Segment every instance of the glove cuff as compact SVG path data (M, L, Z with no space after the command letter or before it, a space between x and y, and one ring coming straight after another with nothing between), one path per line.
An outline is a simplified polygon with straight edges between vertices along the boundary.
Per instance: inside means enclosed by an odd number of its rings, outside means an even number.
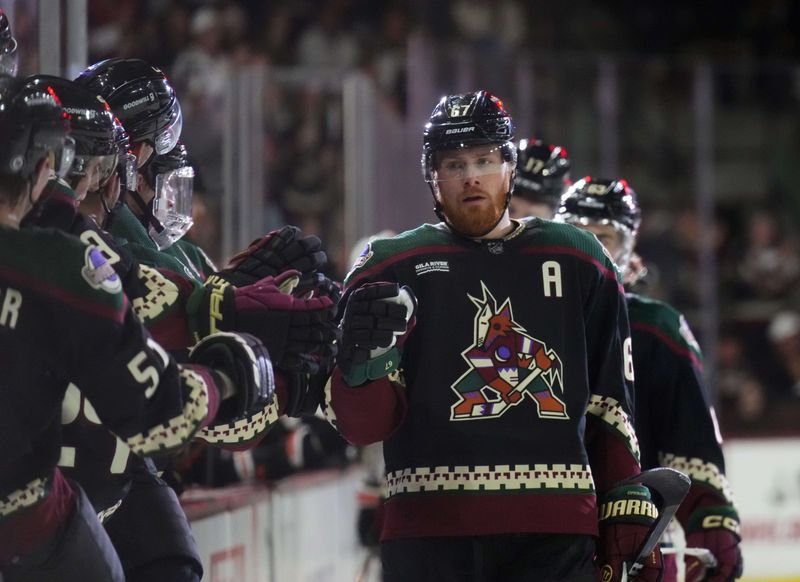
M379 379L387 376L399 368L400 357L400 353L397 347L392 347L389 351L379 356L360 364L354 365L347 374L343 375L344 380L350 387L357 387L369 381Z
M741 537L741 530L739 517L737 511L732 506L711 506L700 508L694 511L689 517L686 524L686 530L687 534L706 531L722 529L729 531L735 535L740 541Z
M234 305L234 287L227 281L216 275L211 275L205 282L202 288L192 294L187 303L187 311L190 315L190 329L194 338L195 342L213 333L235 329L233 322L235 310Z
M652 501L649 489L642 485L625 485L613 489L604 496L599 508L598 520L601 527L617 523L649 525L658 517L658 509Z

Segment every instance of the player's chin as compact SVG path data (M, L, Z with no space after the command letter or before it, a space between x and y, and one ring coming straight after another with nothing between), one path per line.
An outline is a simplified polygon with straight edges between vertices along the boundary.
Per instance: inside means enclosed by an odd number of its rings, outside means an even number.
M457 230L467 236L478 237L485 235L497 222L500 216L495 212L488 212L484 209L480 211L470 209L458 213L453 219L453 224Z

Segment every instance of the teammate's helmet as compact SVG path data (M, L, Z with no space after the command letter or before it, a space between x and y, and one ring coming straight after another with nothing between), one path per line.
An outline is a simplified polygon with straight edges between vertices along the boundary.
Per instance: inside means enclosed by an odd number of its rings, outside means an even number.
M422 169L424 178L428 183L432 183L432 174L435 164L435 152L492 144L500 146L504 161L512 163L512 168L516 161L516 148L513 143L514 135L514 126L511 118L504 108L501 100L484 90L471 93L454 95L442 97L434 109L424 129L423 141Z
M181 109L174 90L164 73L156 67L140 59L114 58L97 63L86 69L76 78L76 82L101 96L105 99L128 133L133 144L145 141L152 145L156 154L165 154L174 148L180 136L182 125Z
M627 269L641 221L641 212L635 192L624 179L609 180L605 179L594 179L588 176L574 183L563 196L557 214L557 219L581 226L601 224L612 226L621 236L621 249L614 258L623 274Z
M74 141L69 136L69 116L62 108L57 94L50 84L36 76L18 80L9 76L0 76L0 160L0 174L7 176L16 176L26 180L32 177L40 160L52 155L52 165L57 174L63 177L70 168L74 154Z
M515 180L514 196L522 198L531 202L546 204L551 207L553 211L558 207L561 197L571 184L569 173L570 162L566 149L560 146L545 143L540 140L533 138L520 140L518 147L518 159Z
M15 76L17 72L18 64L18 44L12 34L9 21L2 8L0 8L0 73Z
M70 117L70 136L75 140L75 159L68 176L79 178L83 177L93 158L99 158L100 186L104 186L112 176L120 159L116 141L114 116L105 100L88 89L68 80L53 76L43 75L38 77L48 83L55 90L61 101L62 106Z

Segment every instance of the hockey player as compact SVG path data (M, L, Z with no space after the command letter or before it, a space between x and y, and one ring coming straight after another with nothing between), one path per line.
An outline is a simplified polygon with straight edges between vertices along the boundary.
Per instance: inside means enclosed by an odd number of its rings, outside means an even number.
M101 515L119 553L129 580L197 580L203 573L186 519L172 490L156 477L154 468L133 455L84 412L83 397L75 390L68 393L64 408L75 411L65 428L65 450L63 470L85 487L93 504ZM57 88L73 123L72 135L76 142L76 163L64 182L50 181L47 201L29 221L42 226L54 226L74 233L97 244L117 270L124 288L133 301L137 314L170 349L186 349L193 341L187 327L185 306L180 302L181 290L154 269L138 263L126 246L119 246L89 218L75 212L76 205L87 198L93 203L93 214L105 215L100 202L107 194L103 183L113 184L115 165L126 149L119 127L105 102L90 91L69 81L53 77L41 77ZM258 320L253 325L269 328L276 336L268 338L277 353L301 357L323 339L327 325L323 316L332 309L332 302L325 298L304 300L285 296L278 288L281 281L262 280L255 286L245 286L236 290L235 304L248 301L260 306L261 312L250 315ZM248 431L240 430L231 440L221 427L212 433L204 433L204 439L219 445L246 446ZM270 425L298 397L287 398L289 386L283 385L282 401L265 421ZM183 287L194 288L192 279L180 278L176 272L171 278ZM244 306L236 316L238 324L247 326L248 309ZM291 346L278 333L282 331L293 336ZM259 426L258 435L265 429L263 421ZM95 177L98 169L102 170L100 180ZM303 341L303 334L315 336ZM148 530L158 536L143 534Z
M140 59L110 59L91 66L76 79L77 83L94 91L105 99L130 135L132 150L137 157L138 171L136 191L130 191L131 204L117 205L110 233L143 264L170 270L205 286L206 295L194 294L188 306L196 316L192 323L195 336L200 337L212 329L229 329L236 318L229 299L223 300L223 310L212 315L207 311L216 296L232 297L235 287L252 284L267 276L275 276L293 268L301 271L300 287L295 293L311 291L328 296L334 288L317 273L327 260L318 237L301 237L298 229L290 227L269 233L233 258L228 268L218 271L200 247L179 239L191 223L190 204L182 204L170 210L168 223L164 225L154 213L154 203L161 198L155 191L157 176L165 174L149 169L149 164L155 161L164 168L181 160L181 148L176 149L182 125L180 106L173 89L163 72ZM332 354L332 336L325 333L317 345L313 358L283 357L283 353L269 344L271 337L286 337L286 330L277 329L262 337L255 330L249 329L266 342L278 368L300 373L315 372L326 365ZM171 169L181 169L177 163Z
M687 546L709 549L717 559L718 568L706 574L697 557L686 557L686 580L692 582L704 579L720 582L736 579L742 574L739 522L730 487L724 473L725 467L717 421L702 379L702 353L684 317L667 304L629 291L627 298L633 343L633 364L636 378L635 419L642 455L642 467L646 469L661 466L672 467L689 475L693 485L676 516L685 530ZM599 180L587 177L574 184L562 198L556 219L578 226L595 234L625 275L628 271L640 222L641 213L635 192L625 180Z
M560 146L545 143L538 139L533 138L519 140L517 152L518 161L515 175L513 195L509 205L510 218L517 219L533 216L552 220L561 197L571 183L570 174L570 162L566 149Z
M231 334L206 339L191 355L192 363L179 367L138 323L121 288L120 280L99 250L57 230L19 229L22 218L38 198L53 170L63 177L71 166L75 147L66 134L70 123L54 89L40 79L19 80L0 77L0 235L0 292L3 301L0 310L0 400L0 428L3 446L0 455L0 567L4 581L57 581L122 582L122 568L83 491L56 468L60 445L61 403L75 381L92 400L91 414L111 430L135 454L150 455L180 447L211 422L235 422L241 412L270 406L274 382L266 350L253 338ZM214 369L196 364L214 363ZM109 383L118 388L109 393Z
M511 220L508 213L516 161L512 121L500 100L484 91L441 98L424 130L422 166L441 222L369 244L346 279L341 344L329 391L329 416L345 437L359 445L383 440L388 492L382 536L382 559L386 581L596 580L598 565L606 580L621 580L623 561L631 559L654 519L648 490L641 487L614 487L617 482L639 472L638 446L631 422L629 336L624 300L615 268L595 239L575 228L537 219ZM656 580L660 571L660 552L651 554L639 579ZM614 510L598 524L598 504Z

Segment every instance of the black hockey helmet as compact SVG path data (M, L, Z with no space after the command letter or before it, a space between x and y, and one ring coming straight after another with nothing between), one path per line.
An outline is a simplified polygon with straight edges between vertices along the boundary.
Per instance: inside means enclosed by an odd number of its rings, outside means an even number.
M624 179L597 179L587 176L573 184L563 196L556 216L558 220L580 226L602 224L612 226L621 236L622 248L615 260L623 273L627 268L641 221L641 212L635 192Z
M512 119L505 109L501 100L487 91L480 90L471 93L443 96L432 112L423 132L423 149L421 163L424 180L428 183L434 198L434 211L439 219L453 227L447 220L436 197L438 187L434 178L437 163L436 156L438 152L487 145L496 145L500 151L503 161L511 166L511 175L509 190L506 194L505 207L507 209L514 186L514 173L517 159L514 141L514 127Z
M562 195L571 184L569 173L570 167L570 162L566 148L552 144L548 144L536 138L519 140L518 149L518 157L515 181L514 196L533 202L545 204L551 207L554 212L558 206Z
M17 72L18 64L18 45L16 40L13 36L8 18L2 8L0 8L0 73L15 76Z
M71 166L74 154L74 142L69 135L69 117L62 107L57 93L47 81L36 75L22 80L7 76L0 76L0 168L0 173L9 176L17 176L27 181L32 177L40 160L52 155L52 165L57 174L63 177Z
M504 161L516 164L516 148L513 143L514 135L514 127L511 117L505 110L502 101L484 89L472 93L443 96L435 107L423 131L423 146L422 165L423 175L426 181L431 183L434 166L434 156L436 152L492 144L500 146Z
M102 97L70 80L48 75L40 75L39 78L48 83L56 92L60 99L65 112L70 116L70 136L75 140L75 159L68 176L80 178L85 175L87 167L93 158L99 158L100 186L105 185L112 176L119 162L119 152L116 141L114 116L109 106Z
M76 78L77 83L93 91L105 99L128 133L133 144L148 142L153 146L155 154L165 154L174 148L180 136L182 128L182 114L174 89L163 72L158 68L140 59L115 58L99 62L89 67Z

